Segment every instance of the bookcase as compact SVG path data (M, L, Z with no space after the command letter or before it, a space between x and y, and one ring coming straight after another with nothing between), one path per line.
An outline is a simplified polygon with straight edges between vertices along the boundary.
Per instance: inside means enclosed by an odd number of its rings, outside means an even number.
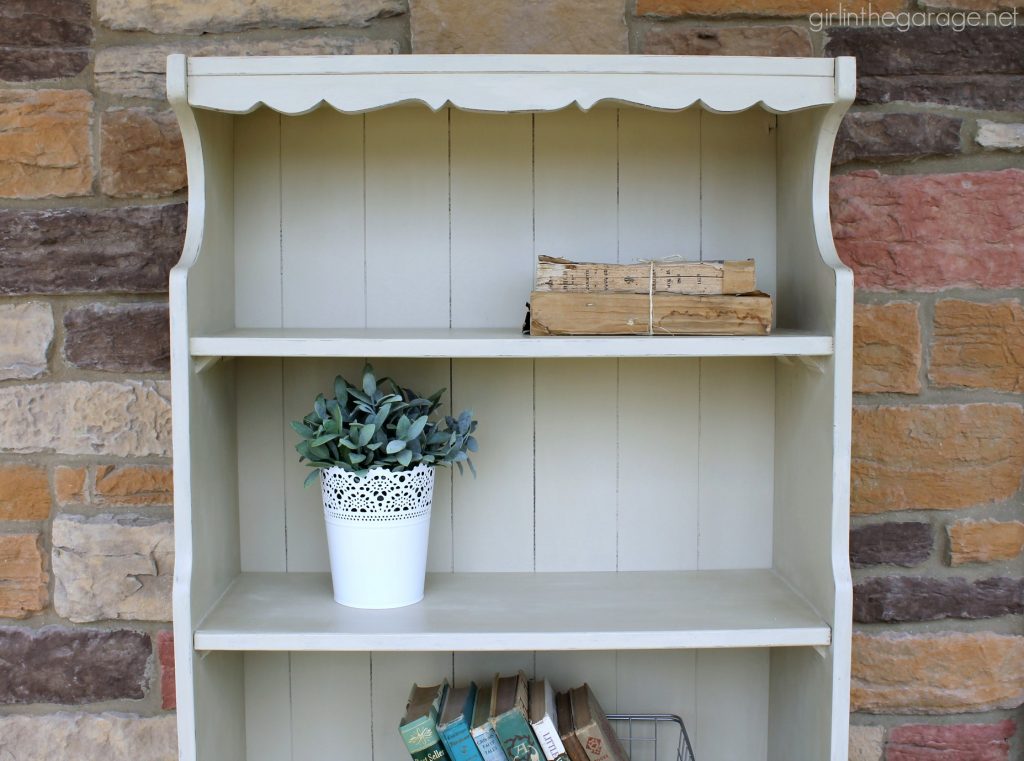
M170 56L167 90L185 138L190 190L187 237L170 282L174 416L176 561L174 608L180 758L184 761L400 761L406 757L396 727L411 682L478 680L520 668L566 687L588 680L609 711L674 712L684 717L700 761L844 761L847 756L851 591L847 552L851 374L852 276L835 255L828 213L829 163L836 129L855 92L853 59L565 56L470 56L194 58ZM356 376L365 360L417 389L447 387L453 408L473 407L480 422L477 480L439 473L433 511L426 599L414 606L385 612L347 609L332 602L319 491L306 489L288 421L299 418L338 373ZM520 331L537 253L611 263L658 257L757 259L758 285L776 299L772 335L755 337L526 337Z

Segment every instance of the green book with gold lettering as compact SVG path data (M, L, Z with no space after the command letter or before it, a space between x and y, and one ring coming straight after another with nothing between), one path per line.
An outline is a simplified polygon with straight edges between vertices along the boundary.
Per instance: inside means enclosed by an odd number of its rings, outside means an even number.
M414 761L450 761L441 742L437 729L438 714L448 688L447 679L440 684L421 687L414 684L410 693L405 714L398 727L402 738Z

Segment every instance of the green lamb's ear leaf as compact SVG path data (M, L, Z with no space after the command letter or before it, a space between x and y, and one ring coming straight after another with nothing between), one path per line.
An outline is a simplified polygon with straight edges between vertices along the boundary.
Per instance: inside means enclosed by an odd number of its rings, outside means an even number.
M399 419L396 426L396 433L398 437L404 440L411 438L408 434L411 424L409 417L403 414Z
M324 397L322 394L318 394L314 403L314 410L316 414L321 420L326 417L326 402Z
M367 397L373 397L377 390L377 382L371 365L367 363L364 368L363 373L362 388Z
M475 480L477 476L477 472L475 466L472 461L472 460L467 458L466 462L470 469Z
M472 436L468 436L466 440L466 448L471 452L478 452L478 444L476 439Z
M358 443L360 447L365 447L372 439L375 431L375 427L372 423L363 426L360 430L358 436Z
M320 471L315 469L310 472L305 479L303 484L304 488L308 487L318 478Z
M397 454L397 460L403 467L407 467L410 463L412 458L412 453L409 449L405 449Z
M428 421L428 417L424 415L415 420L408 429L407 434L401 437L406 440L415 439L419 437L423 431Z
M334 389L337 400L343 407L347 400L347 383L341 375L337 375L334 381Z
M303 423L298 421L292 421L291 426L301 437L308 439L315 436L315 431L311 428Z
M319 447L329 442L339 438L339 434L333 433L327 433L312 440L311 447Z
M404 450L406 445L404 440L397 439L388 442L385 451L388 454L394 454L403 450Z

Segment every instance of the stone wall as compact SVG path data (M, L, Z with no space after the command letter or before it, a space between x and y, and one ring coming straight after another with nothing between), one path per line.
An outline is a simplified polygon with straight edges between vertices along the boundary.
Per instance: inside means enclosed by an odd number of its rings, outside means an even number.
M173 668L169 589L173 572L166 276L181 249L187 192L180 139L163 97L163 60L170 50L199 54L467 53L480 52L802 55L857 55L860 97L837 142L832 221L841 256L854 268L858 282L851 555L856 581L852 761L995 761L1024 758L1018 727L1024 695L1024 521L1021 483L1024 461L1024 28L965 29L838 26L815 32L810 14L839 7L830 0L255 0L8 0L0 5L0 676L0 758L159 761L175 759ZM873 10L1020 10L1018 0L881 0Z

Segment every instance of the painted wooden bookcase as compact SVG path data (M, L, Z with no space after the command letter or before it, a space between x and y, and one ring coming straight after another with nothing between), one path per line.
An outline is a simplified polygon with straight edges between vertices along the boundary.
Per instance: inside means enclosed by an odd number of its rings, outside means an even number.
M183 761L400 761L406 757L396 727L411 682L478 680L520 668L566 687L588 680L609 710L674 712L686 719L699 761L843 761L847 756L851 591L847 553L851 369L852 278L833 248L827 202L830 158L836 127L854 95L853 59L553 56L194 58L170 57L167 87L185 140L191 191L184 256L171 274L176 547L174 603L180 756ZM353 611L332 602L319 490L304 488L289 421L301 417L338 372L355 377L366 360L420 390L447 387L453 408L472 407L480 420L478 479L439 473L431 530L427 594L421 604L392 611ZM676 255L691 259L755 258L760 287L776 299L776 327L765 337L523 337L520 331L537 253L613 263Z

